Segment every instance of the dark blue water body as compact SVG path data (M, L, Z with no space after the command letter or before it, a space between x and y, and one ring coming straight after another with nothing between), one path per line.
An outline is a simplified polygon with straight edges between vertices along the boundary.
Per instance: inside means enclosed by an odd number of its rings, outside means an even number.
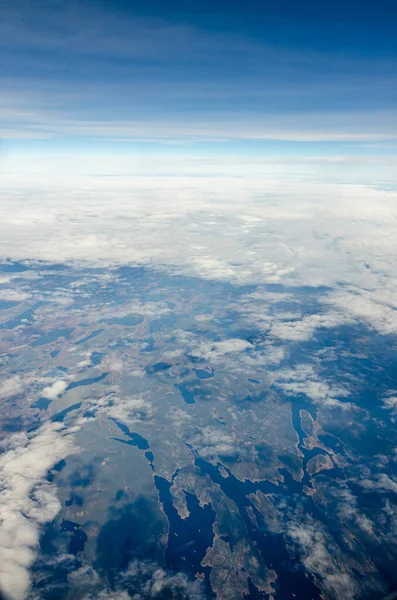
M123 440L119 438L111 438L112 440L117 441L124 444L137 447L142 450L146 450L150 447L147 441L143 437L138 434L134 433L131 433L130 436L131 439L127 440Z
M153 472L155 472L154 461L154 456L152 452L150 451L146 451L144 457L148 460L150 467Z
M32 566L33 586L33 595L41 600L64 600L68 597L67 592L69 585L68 577L70 573L80 568L82 563L77 556L67 555L58 560L50 560L57 557L57 550L53 543L59 537L59 533L53 524L45 528L45 531L40 541L40 556Z
M37 408L41 410L46 410L51 403L53 401L43 397L41 397L32 404L29 406L32 408Z
M215 370L214 372L214 370L211 366L211 371L208 371L203 369L199 369L193 368L193 372L194 371L197 378L200 379L208 379L214 377Z
M70 383L67 387L65 391L68 391L81 386L86 386L91 385L95 383L97 383L105 379L109 374L108 372L103 372L100 376L89 378L84 379L74 382Z
M81 339L75 342L77 343L78 345L86 342L92 339L100 334L103 330L102 328L101 328L94 331L88 335Z
M66 415L73 411L78 409L80 408L82 403L80 402L79 402L68 407L58 413L52 417L52 421L55 422L62 422Z
M155 475L154 480L165 513L169 523L169 533L166 554L167 566L172 570L186 573L193 577L199 572L205 573L205 585L208 599L214 597L212 591L209 577L211 568L200 566L208 548L212 545L214 537L213 526L216 516L210 504L201 508L196 496L185 492L187 507L190 514L185 520L180 517L172 502L172 496L170 490L173 484L159 476Z
M334 463L333 468L324 470L319 470L321 471L317 474L312 475L316 478L316 481L321 480L327 480L334 479L339 483L347 479L344 471ZM329 455L321 449L317 448L313 448L315 449L306 451L303 461L304 477L301 483L305 483L308 487L312 488L311 482L311 478L310 474L306 470L308 461L312 458L318 455Z
M62 471L65 467L67 463L66 464L66 460L62 459L60 461L53 466L53 469L58 472Z
M313 577L304 570L300 561L297 557L293 558L290 554L283 534L271 534L267 529L260 514L251 503L247 495L260 490L265 494L272 493L288 497L292 508L295 495L302 497L301 484L294 481L287 470L279 469L285 480L283 485L277 486L269 482L252 482L247 480L243 482L236 479L227 468L229 477L223 479L217 467L201 458L195 452L195 464L199 467L203 474L207 474L211 477L212 481L220 486L225 495L234 501L246 526L249 537L256 545L267 567L274 567L279 577L275 585L278 600L321 600L320 591L315 584ZM246 506L251 506L261 526L257 530L253 525L246 512ZM311 497L305 497L308 512L319 516L319 512ZM223 528L227 527L227 523L222 523Z
M7 418L3 421L2 426L3 431L10 432L8 433L13 433L21 431L24 429L24 423L25 425L24 419L20 416L12 416Z
M131 327L136 326L143 322L143 317L134 315L128 315L123 317L117 317L106 319L104 319L100 322L104 322L108 325L119 325Z
M386 586L389 593L397 592L397 573L396 569L397 559L397 554L394 548L389 545L383 545L372 539L367 536L365 539L365 543L370 552L371 558L382 578ZM349 482L352 491L357 500L360 511L371 519L379 510L379 493L375 490L367 490L358 485L354 482ZM383 491L383 500L388 500L391 506L396 506L396 497L395 493ZM389 521L385 523L385 531L392 526L392 516ZM393 599L397 598L397 594ZM372 598L367 599L372 600Z
M17 305L20 302L12 301L0 300L0 310L7 310Z
M84 505L84 499L82 496L76 495L73 494L69 499L65 501L65 506L68 507L72 506L74 504L80 507Z
M253 583L251 579L249 578L247 579L249 588L248 596L247 594L246 598L250 600L268 600L268 595L264 592L260 592Z
M102 360L105 355L105 353L96 352L92 352L90 359L92 365L96 366L101 363Z
M70 532L71 534L68 550L69 554L75 555L84 550L85 543L87 542L88 538L86 534L80 525L71 521L67 520L63 520L61 524L61 532Z
M50 355L53 359L54 358L60 353L60 350L55 350L51 352L50 351Z
M163 549L159 539L166 533L164 519L159 511L158 503L139 496L134 503L122 506L118 504L109 508L110 516L109 520L101 529L97 537L96 559L93 566L102 574L107 577L112 588L122 572L128 568L129 563L135 559L154 561L163 566ZM130 589L131 595L143 591L138 589Z
M348 348L348 352L335 352L329 358L325 357L321 364L323 376L337 385L345 385L349 391L348 400L363 409L355 415L354 421L350 427L346 427L343 419L333 421L326 427L327 433L339 438L345 447L362 457L372 457L374 446L378 453L390 456L397 442L396 426L390 422L389 412L384 409L382 401L390 391L397 389L397 345L395 336L382 336L361 326L336 329L323 335L322 344L332 344L343 349ZM338 340L342 340L338 346Z
M308 342L299 344L297 362L302 361L302 354L310 356L318 349L327 348L332 348L338 351L329 354L325 354L320 363L320 374L329 381L338 386L345 386L349 391L349 397L339 400L352 402L383 419L385 415L380 400L391 389L395 389L397 382L397 344L395 336L383 336L360 325L346 326L331 329L319 330L316 342Z
M128 496L124 490L121 489L117 491L115 497L115 502L119 502L121 500L127 500L128 498Z
M291 410L292 422L294 429L298 436L299 441L298 443L298 447L303 454L307 451L303 444L305 439L308 437L305 431L302 429L300 413L304 409L311 417L315 422L317 418L317 410L313 403L308 400L304 394L300 394L298 395L287 395L288 400L291 404Z
M195 399L193 393L186 388L185 384L181 384L176 386L179 390L181 394L184 401L188 404L193 404L195 403Z
M40 338L31 343L31 347L36 347L50 343L60 338L69 339L75 328L66 328L62 329L57 329L50 332L39 337Z
M29 324L32 324L34 321L34 316L35 310L43 303L37 303L33 308L28 309L16 317L13 318L0 325L0 329L12 329L17 327L23 324L26 325L26 323L22 323L22 321L28 321Z
M164 362L159 362L153 365L147 366L146 365L145 369L148 374L153 374L169 370L172 366L172 364Z
M291 403L291 413L293 426L298 436L298 448L303 455L302 467L304 471L304 475L302 481L302 485L304 484L311 488L312 488L311 479L310 475L306 471L306 466L310 456L312 456L304 445L304 440L308 437L301 425L300 411L305 410L315 421L317 417L317 410L313 405L302 393L296 396L288 396Z
M122 443L129 445L135 446L142 450L149 450L150 448L148 441L138 433L132 432L129 429L125 424L117 420L112 418L111 420L115 423L124 434L130 438L129 440L124 440L117 438L111 438Z

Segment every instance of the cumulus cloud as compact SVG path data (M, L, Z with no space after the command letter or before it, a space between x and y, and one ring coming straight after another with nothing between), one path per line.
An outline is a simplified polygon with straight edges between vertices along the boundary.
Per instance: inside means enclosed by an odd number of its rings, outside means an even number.
M199 452L203 456L228 456L235 455L237 450L237 445L235 437L232 433L227 433L218 428L210 426L207 426L198 431L191 437L190 442Z
M127 600L131 599L131 594L127 593L126 588L131 591L133 600L144 600L152 598L177 597L189 598L189 600L204 600L205 596L203 590L202 584L200 580L192 580L182 573L177 573L166 570L156 563L152 561L134 560L129 566L127 570L119 575L116 581L115 590L102 589L98 590L94 593L90 593L84 597L84 600ZM78 581L77 575L81 575L87 580L87 570L83 568L78 573L69 575L69 580L74 581ZM90 571L90 577L95 579L95 575Z
M337 398L343 398L349 396L349 391L339 386L333 386L319 376L312 365L307 363L298 365L295 369L282 369L271 374L273 385L289 394L304 394L315 402L321 404L329 406L350 407L350 403L342 402Z
M4 289L0 289L0 301L22 302L29 299L32 295L28 292L24 291L19 291L15 289L6 289L2 288Z
M252 344L245 340L241 339L229 339L218 342L201 342L198 346L191 351L193 356L199 356L207 359L208 360L231 353L238 352L242 352L247 349L252 348Z
M102 362L103 367L107 370L113 373L121 373L123 370L125 366L124 362L121 357L118 356L114 354L108 354L104 359Z
M128 425L131 425L140 421L149 421L153 415L154 411L151 403L140 396L119 398L115 396L112 396L108 398L104 398L95 404L103 414L105 414L109 417L122 422Z
M1 493L0 516L0 589L8 600L24 600L30 586L29 569L35 558L35 551L38 544L41 525L53 519L60 509L60 504L53 486L45 480L47 472L53 465L72 451L71 433L60 424L47 423L32 434L15 434L8 440L6 450L0 457L0 483Z
M386 473L382 473L377 476L371 479L367 478L362 479L358 482L360 486L367 490L373 490L381 492L391 492L397 494L397 481L390 477Z
M24 384L22 378L18 375L14 376L0 382L0 399L7 399L22 393L24 389Z
M276 321L270 328L270 335L281 340L296 341L304 341L312 338L317 329L338 327L345 324L355 322L341 312L331 311L323 314L314 314L301 319L285 320L280 320L280 316L276 315L274 320Z
M368 325L384 334L392 334L397 332L397 289L387 289L377 288L370 290L355 287L351 287L345 290L339 290L332 293L327 297L323 299L323 303L331 304L336 307L348 317L352 319L364 321ZM395 283L392 279L390 282Z
M384 406L384 408L393 412L397 412L397 396L392 395L381 400Z
M296 524L294 523L289 526L288 531L289 536L299 548L301 553L303 562L308 570L317 576L321 578L323 586L327 593L327 597L337 600L344 598L348 598L352 600L357 597L358 588L354 579L349 571L340 560L338 562L338 556L335 552L335 545L326 536L320 527L307 524Z
M10 276L0 276L0 285L6 284L10 282L12 279L12 277Z
M42 390L41 395L45 398L52 400L54 400L60 396L65 390L68 384L68 382L62 380L58 380L49 386L47 386Z
M355 522L365 533L373 534L373 522L359 510L357 499L348 487L338 486L338 488L335 492L338 504L338 513L343 522L349 519Z
M109 310L99 315L100 319L115 317L120 318L135 315L152 318L160 317L170 313L171 309L163 302L140 302L137 301L122 308L119 307L115 310Z
M191 421L193 417L184 410L180 409L173 409L167 415L174 427L177 430L185 425Z

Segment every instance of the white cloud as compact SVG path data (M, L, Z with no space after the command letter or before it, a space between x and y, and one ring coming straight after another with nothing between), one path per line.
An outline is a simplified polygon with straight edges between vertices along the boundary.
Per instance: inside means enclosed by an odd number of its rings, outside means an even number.
M368 490L373 490L381 492L392 492L397 494L397 482L385 473L382 473L372 479L362 479L358 482L360 486Z
M228 339L218 342L202 342L195 348L191 350L192 355L202 357L207 359L211 359L231 353L242 352L249 348L253 348L252 344L245 340L241 339Z
M368 290L355 287L344 289L332 293L327 297L323 299L324 304L326 303L336 307L345 314L345 320L349 318L356 320L360 320L384 334L390 334L397 333L397 289L393 289L381 288L372 290Z
M270 328L270 335L279 339L291 341L304 341L312 338L317 329L326 328L335 328L348 323L352 323L353 319L348 317L341 312L332 311L322 314L314 314L301 319L287 320L279 320L280 316L276 315L273 323Z
M105 414L109 417L122 422L128 425L131 425L140 421L146 421L152 418L154 411L151 403L139 396L133 397L125 397L119 398L112 396L94 404L99 407L101 412Z
M81 585L91 585L94 590L85 595L83 600L128 600L132 597L125 591L126 587L134 590L133 600L147 600L151 598L174 597L188 598L192 600L205 600L202 583L198 579L190 580L182 573L169 572L153 561L134 560L126 571L118 574L115 583L116 590L98 589L99 579L97 573L90 567L85 566L69 575L69 582L81 589Z
M68 382L62 380L58 380L49 386L47 386L42 390L41 395L45 398L52 400L54 400L60 396L65 390L68 384Z
M326 406L351 407L351 403L341 402L338 398L348 397L349 393L344 387L330 385L327 381L321 378L316 372L312 364L306 363L298 365L295 369L281 369L271 373L270 378L275 386L289 394L304 394L315 402Z
M21 302L28 300L31 296L31 294L25 291L21 291L14 289L6 289L2 288L4 289L0 289L0 300L4 301Z
M108 354L102 362L102 364L105 370L108 370L113 373L121 373L123 370L125 366L124 362L120 357L115 354L110 353L112 354Z
M397 412L397 396L392 395L381 400L384 405L384 409L390 410L394 412Z
M5 380L0 381L0 399L7 399L20 394L24 391L25 387L22 379L19 375L15 375Z
M310 338L320 328L328 328L361 321L385 333L397 331L397 281L393 260L397 252L397 209L391 192L356 184L347 185L310 181L270 178L275 164L243 161L238 178L229 176L237 168L234 159L214 161L168 158L161 162L154 159L139 159L137 170L143 177L130 177L130 162L125 158L88 158L77 161L50 159L46 168L32 159L11 163L3 176L0 216L0 256L16 259L40 259L59 262L70 261L104 265L130 264L145 265L187 275L244 284L280 283L290 287L323 285L329 288L318 296L323 305L320 312L297 319L266 314L266 302L255 313L246 305L246 317L278 339L299 341ZM165 314L170 309L158 303L127 306L126 313L147 316ZM109 170L120 177L96 177L110 161ZM162 177L169 171L183 173L177 177ZM73 173L73 187L69 182Z
M40 526L54 518L60 509L60 504L53 486L45 480L47 472L53 465L72 451L71 435L59 424L45 424L33 434L16 434L8 440L6 450L0 457L0 481L1 493L0 516L0 588L8 600L23 600L30 587L30 578L29 569L35 558L35 552L39 540Z
M233 433L227 433L218 428L210 426L202 428L191 437L190 442L199 452L203 456L228 456L236 454L238 446L235 437Z
M351 574L338 559L338 555L334 553L335 547L325 535L321 528L313 525L301 525L292 523L288 529L288 534L301 550L303 562L309 571L320 577L322 581L322 585L325 589L327 593L327 597L337 600L344 598L351 600L357 597L358 588L354 579Z

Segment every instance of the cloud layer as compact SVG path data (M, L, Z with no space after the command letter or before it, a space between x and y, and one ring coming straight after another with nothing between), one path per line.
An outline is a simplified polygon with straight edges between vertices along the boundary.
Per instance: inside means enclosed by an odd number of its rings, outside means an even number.
M54 519L61 507L54 487L46 481L47 472L55 464L72 451L71 431L65 431L61 425L47 423L32 434L14 434L8 441L0 458L0 486L1 492L0 521L0 587L7 600L24 600L30 586L30 576L29 569L35 558L35 551L38 544L40 531L43 524Z

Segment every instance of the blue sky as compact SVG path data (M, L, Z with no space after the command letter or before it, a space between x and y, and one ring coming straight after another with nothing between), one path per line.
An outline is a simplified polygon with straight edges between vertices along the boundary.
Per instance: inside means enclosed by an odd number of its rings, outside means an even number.
M374 155L395 154L397 139L397 43L396 39L397 5L393 0L374 2L353 0L319 3L312 0L246 1L166 0L98 2L3 0L1 5L0 38L0 125L4 148L19 152L34 151L139 152L151 154L242 155Z

